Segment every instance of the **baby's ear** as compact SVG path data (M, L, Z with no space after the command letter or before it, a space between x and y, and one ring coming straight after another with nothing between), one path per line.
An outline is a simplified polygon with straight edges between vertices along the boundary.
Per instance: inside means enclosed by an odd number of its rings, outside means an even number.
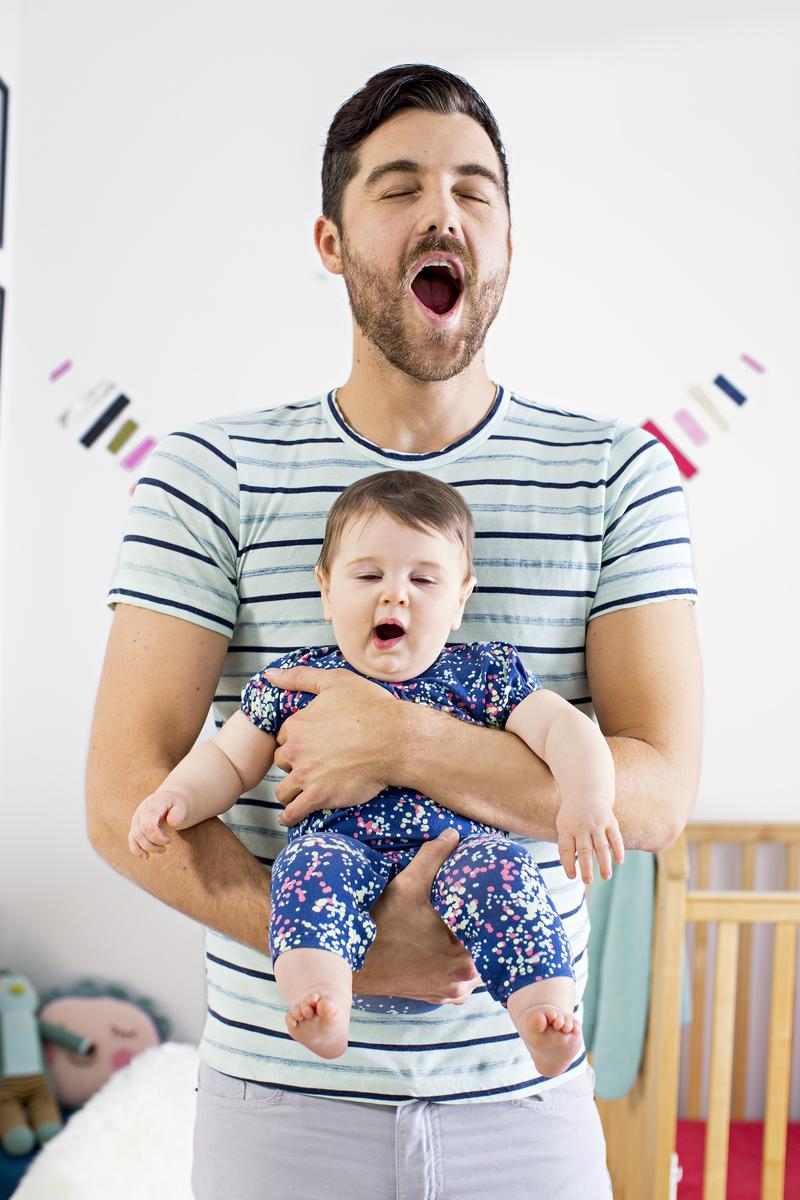
M314 568L315 578L320 589L323 608L323 615L325 620L330 620L329 599L329 582L326 575L317 564Z
M461 598L452 629L454 631L460 627L462 620L465 605L477 582L475 576L470 576L465 583L461 594Z

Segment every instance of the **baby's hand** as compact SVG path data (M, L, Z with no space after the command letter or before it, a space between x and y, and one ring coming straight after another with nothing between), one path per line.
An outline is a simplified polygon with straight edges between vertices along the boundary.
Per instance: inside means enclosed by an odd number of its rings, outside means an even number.
M160 827L162 820L173 828L178 828L186 821L189 814L189 806L186 797L177 792L159 789L144 800L138 807L133 815L128 838L129 848L133 854L146 860L151 852L163 854L171 839Z
M577 854L583 883L591 883L593 878L593 854L597 857L601 879L609 879L612 873L611 854L618 865L624 860L624 849L617 820L613 812L612 803L604 796L584 796L576 799L568 798L563 800L556 819L558 837L559 857L569 878L574 879L576 875L575 860Z

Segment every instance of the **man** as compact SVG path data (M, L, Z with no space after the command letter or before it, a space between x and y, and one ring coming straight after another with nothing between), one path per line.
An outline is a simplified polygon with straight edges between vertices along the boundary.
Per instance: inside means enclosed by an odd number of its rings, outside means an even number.
M538 1077L504 1010L489 999L465 950L454 941L427 901L433 876L453 847L444 837L426 846L375 907L378 936L354 982L357 1000L348 1052L334 1062L314 1059L288 1038L267 950L268 870L286 836L278 814L292 824L310 810L364 801L391 783L411 786L459 812L527 838L571 936L580 995L585 983L588 928L582 885L562 871L554 843L558 795L546 766L511 734L475 726L394 698L351 672L290 671L284 686L320 694L282 729L276 773L225 817L173 836L168 854L143 863L127 853L130 814L193 744L212 700L218 721L234 710L246 678L284 650L330 640L312 575L328 507L345 485L382 467L425 470L460 488L475 514L478 588L465 610L463 640L505 640L519 647L527 666L574 703L593 707L614 756L617 775L616 811L627 846L656 850L672 842L688 819L698 779L701 686L691 598L695 595L681 486L667 452L643 431L538 405L491 382L482 345L503 296L511 255L507 168L497 125L483 101L466 82L432 66L382 71L340 108L330 128L323 164L323 212L314 229L324 267L345 279L353 316L353 368L345 385L319 399L201 424L164 440L138 487L111 599L116 608L98 699L88 773L89 832L97 851L136 883L207 926L208 1018L202 1043L193 1182L196 1197L391 1197L600 1197L610 1194L601 1133L584 1053L553 1081Z

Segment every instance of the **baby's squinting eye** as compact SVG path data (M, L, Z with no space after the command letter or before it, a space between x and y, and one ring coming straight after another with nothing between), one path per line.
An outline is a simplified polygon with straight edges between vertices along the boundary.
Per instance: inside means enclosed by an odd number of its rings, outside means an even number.
M112 1035L123 1038L134 1038L138 1035L136 1030L124 1030L112 1024L111 1029Z

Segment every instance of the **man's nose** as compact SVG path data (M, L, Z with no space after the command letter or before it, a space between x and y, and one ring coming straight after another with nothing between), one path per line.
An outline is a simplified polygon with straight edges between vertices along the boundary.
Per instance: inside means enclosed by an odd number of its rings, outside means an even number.
M448 235L463 241L463 236L459 209L455 198L449 188L433 189L426 195L420 216L419 236L429 236L436 233L443 236Z

